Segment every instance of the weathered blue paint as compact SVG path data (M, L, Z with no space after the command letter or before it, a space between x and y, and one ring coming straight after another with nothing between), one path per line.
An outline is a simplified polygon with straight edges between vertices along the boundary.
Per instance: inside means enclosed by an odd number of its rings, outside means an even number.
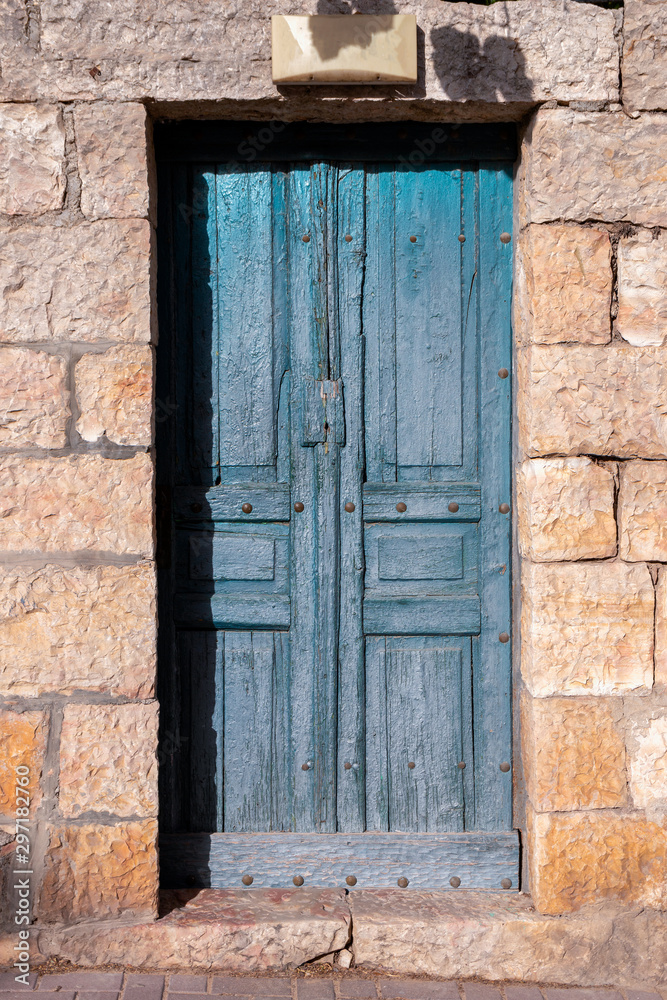
M395 885L397 864L412 885L447 886L454 873L470 886L495 888L503 877L517 884L518 842L511 823L511 779L498 766L511 758L510 647L497 637L510 629L510 517L497 509L510 495L510 383L497 370L510 367L510 244L500 243L500 232L511 232L511 178L506 164L494 162L492 144L479 133L476 147L491 159L481 165L466 158L457 134L438 160L417 169L396 168L382 127L375 164L362 141L354 162L324 154L332 142L324 126L311 134L322 156L285 158L286 139L276 140L275 159L241 166L203 147L199 164L181 151L161 171L161 385L173 398L173 417L160 432L162 494L172 499L162 519L161 694L178 736L174 767L162 769L167 832L202 834L164 850L170 882L233 886L246 870L262 885L290 885L296 857L312 885L339 884L357 852L357 879L368 885Z
M305 887L337 887L351 889L347 877L357 878L352 891L369 888L397 888L398 878L408 878L409 889L452 889L450 878L460 878L460 889L501 890L503 879L509 878L515 890L518 886L518 857L515 834L509 833L464 833L442 834L425 832L417 834L392 833L330 834L183 834L164 837L161 850L161 876L166 887L179 888L185 883L216 888L244 889L243 876L253 877L252 888L293 887L293 877L301 875Z

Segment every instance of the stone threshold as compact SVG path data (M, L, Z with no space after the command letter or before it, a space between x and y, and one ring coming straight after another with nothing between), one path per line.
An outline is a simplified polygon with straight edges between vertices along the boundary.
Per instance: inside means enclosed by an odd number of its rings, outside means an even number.
M42 961L55 958L82 967L113 966L164 970L191 969L245 973L290 970L349 948L356 969L407 975L424 975L446 979L480 978L491 981L520 981L586 986L616 985L631 989L654 989L667 984L667 912L610 905L590 908L560 917L537 914L528 895L477 891L434 891L307 889L278 890L188 890L163 894L163 916L152 922L89 922L66 926L35 926L36 944ZM0 960L9 963L16 935L7 933L0 941Z

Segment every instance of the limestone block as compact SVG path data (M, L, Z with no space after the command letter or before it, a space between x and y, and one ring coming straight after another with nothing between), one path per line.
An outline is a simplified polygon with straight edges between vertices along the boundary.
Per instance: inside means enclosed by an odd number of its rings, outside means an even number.
M0 158L0 214L15 215L40 214L62 208L65 188L64 158L65 150L65 133L61 115L58 107L40 107L24 104L1 104L0 109L0 147L2 151Z
M60 749L59 806L62 816L75 818L88 810L107 812L123 817L157 815L157 761L158 705L150 704L102 705L66 705L64 711Z
M667 810L667 713L647 721L644 725L636 724L632 727L628 750L630 777L630 789L635 807L652 812L658 809Z
M154 567L147 562L132 566L101 566L64 568L49 565L38 570L4 565L0 572L0 693L11 696L34 697L51 691L67 695L77 691L95 691L131 698L149 698L153 695L156 661L156 587Z
M619 494L620 557L628 561L667 561L667 462L652 462L633 461L622 464Z
M667 368L662 350L654 348L635 348L618 342L605 346L554 345L521 349L519 357L519 392L518 397L520 445L531 456L580 454L634 458L667 458L667 413L663 404L667 394Z
M627 908L608 899L602 907L587 908L562 919L537 913L530 895L525 893L478 891L460 889L455 892L384 889L350 893L349 900L353 919L355 968L368 972L375 970L407 977L417 974L453 980L458 978L538 983L551 982L581 986L598 986L604 982L632 986L664 983L667 940L667 913L647 909ZM492 996L492 985L481 990L472 996ZM507 987L507 996L521 996L524 990ZM61 938L59 944L75 955L74 948ZM54 954L64 954L56 950L55 941L50 944ZM83 928L73 932L83 939Z
M57 92L61 99L186 101L191 100L265 100L279 97L271 79L270 15L295 13L290 0L270 0L253 8L241 0L211 3L201 10L182 0L160 0L143 9L131 0L115 0L113 19L103 7L64 0L43 0L41 7L41 75L35 76L35 61L12 61L6 86L32 93ZM546 99L604 101L618 99L619 51L614 35L614 13L567 0L557 4L520 0L486 8L467 4L443 4L437 0L404 0L399 13L417 15L424 35L425 59L424 99L446 103L489 102L492 106L530 103ZM303 0L298 13L341 13L342 7L334 0ZM369 87L354 92L372 107L378 94ZM364 3L364 13L387 13L386 2ZM94 80L87 74L82 62L101 69ZM322 107L322 102L305 95L305 101ZM234 53L235 59L220 58L220 52ZM290 97L278 99L280 104L294 103Z
M554 564L524 564L522 570L522 673L527 687L533 696L542 698L557 695L610 695L630 691L650 690L653 682L653 638L654 592L648 567L617 562L583 562Z
M598 344L607 343L611 338L610 308L612 287L611 244L607 231L572 224L546 226L538 225L529 226L522 235L522 260L525 273L530 328L526 339L533 343L548 344L563 342L574 342Z
M151 348L142 346L114 347L102 354L84 354L75 366L75 375L77 401L81 415L77 421L76 428L85 441L94 442L104 435L111 441L123 445L150 446L152 439L153 361Z
M29 800L30 817L34 817L34 812L41 799L40 781L44 764L44 757L48 732L48 713L41 711L18 712L8 709L0 711L0 815L16 817L17 801L16 795L17 781L16 767L28 767L27 785L22 785ZM19 803L25 808L25 803Z
M18 447L35 446L47 448L63 448L67 443L66 428L69 415L69 391L67 385L67 364L64 358L42 352L10 348L0 349L0 447Z
M634 236L621 238L618 248L618 313L615 327L624 339L635 346L663 346L667 332L667 242L663 236L640 230Z
M610 557L616 554L616 524L614 514L614 476L609 470L584 457L562 459L527 459L520 468L517 483L520 547L522 554L535 561L559 561Z
M656 590L655 665L655 683L667 687L667 571L661 569Z
M27 225L15 230L0 226L0 340L9 342L118 340L145 344L151 340L151 231L148 221L135 220L126 222L106 221L80 224L69 228Z
M90 917L98 920L118 915L153 916L156 912L157 890L157 822L151 819L141 822L124 823L111 826L88 824L79 826L55 825L49 827L49 844L46 855L46 869L37 908L40 920L47 923L64 922Z
M667 8L663 0L625 0L623 32L624 43L623 54L623 104L631 110L667 110Z
M7 454L0 460L0 551L26 551L59 552L89 550L150 556L153 550L152 515L152 459L147 453L122 460L107 459L99 455L75 455L53 458L37 458Z
M519 174L519 212L522 223L541 223L564 219L578 223L594 219L610 222L626 221L649 226L667 226L667 202L664 197L664 150L667 144L667 116L644 114L634 120L622 112L580 112L567 109L541 110L531 122L524 137L521 168Z
M528 797L537 812L614 808L626 805L625 744L618 725L622 712L620 701L602 698L552 698L536 699L524 691L521 700L521 723L524 768Z
M149 201L147 151L147 120L145 106L137 103L96 102L91 104L80 104L75 107L75 131L79 172L81 179L81 211L89 219L149 217Z
M528 848L531 894L535 905L540 912L550 914L564 914L578 909L584 905L615 900L660 909L667 909L667 820L651 821L641 813L587 812L563 813L535 813L529 804L527 811Z
M308 961L342 949L350 940L351 922L348 901L344 890L336 888L304 888L241 891L206 889L165 894L170 906L169 912L156 922L131 925L101 921L40 932L40 940L50 953L66 955L80 965L120 964L153 969L158 955L160 969L179 969L224 970L226 974L296 969Z

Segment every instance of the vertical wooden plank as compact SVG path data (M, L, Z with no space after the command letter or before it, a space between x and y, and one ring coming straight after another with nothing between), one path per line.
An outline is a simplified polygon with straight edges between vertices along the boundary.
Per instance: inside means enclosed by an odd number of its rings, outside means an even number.
M222 829L222 765L224 749L224 704L222 688L224 638L222 633L211 631L194 631L178 633L178 661L183 678L188 682L184 693L183 710L186 715L184 728L189 740L189 781L187 785L189 804L188 828L192 831L206 831Z
M396 173L396 379L397 464L406 470L398 479L428 479L430 466L460 466L462 462L462 359L460 297L460 245L458 239L460 223L460 171L437 167Z
M224 742L224 828L226 832L248 832L271 829L272 799L274 672L274 638L271 632L225 632L224 682L225 727Z
M367 169L366 224L366 263L362 309L365 351L364 378L364 398L366 477L369 482L396 482L396 314L395 291L395 178L393 166L381 165Z
M220 465L230 467L272 466L275 462L276 402L274 394L272 223L273 186L271 169L267 167L249 167L241 171L220 169L217 176L217 210L219 322L220 326L218 371L219 383Z
M365 663L366 683L365 687L366 725L366 829L370 831L385 832L389 830L389 777L387 721L386 642L384 637L366 637L365 646Z
M274 635L274 643L273 730L272 773L271 777L272 791L272 810L271 829L285 832L295 830L294 801L294 763L291 744L292 694L290 686L290 633L277 631Z
M191 416L190 439L188 443L196 472L205 486L217 482L219 462L219 405L218 384L219 326L218 303L218 256L216 210L216 170L195 165L193 169L192 194L192 317L191 342L191 387L188 400Z
M499 513L499 503L510 502L510 460L511 378L500 378L497 372L504 367L511 372L511 290L512 244L501 243L500 234L512 232L512 185L511 166L503 169L496 164L481 165L479 172L479 326L481 335L480 390L480 433L482 512L480 527L480 593L482 605L482 627L479 642L479 659L474 668L476 829L507 830L512 825L512 772L502 773L499 766L502 761L511 762L511 642L501 643L498 636L504 632L510 633L510 516Z
M287 173L283 165L276 165L272 172L272 251L273 273L272 277L273 368L274 403L277 413L277 438L276 479L280 482L288 482L290 475L289 435L290 364L288 318L288 252L286 187L287 183Z
M451 640L425 638L387 639L388 751L390 773L389 792L389 823L391 831L438 832L455 832L463 829L463 797L458 765L462 752L461 719L461 682L464 652L469 649L469 642L455 646Z
M460 476L462 480L478 481L479 471L478 440L479 436L479 345L477 297L479 258L479 221L477 209L477 169L473 164L466 164L460 172L461 198L460 213L460 230L466 241L460 243L460 302L462 337L462 439L463 449ZM436 471L433 478L446 478L448 470L442 470L442 475Z
M362 485L364 474L363 377L363 349L361 312L365 249L364 204L364 167L341 164L339 169L337 217L332 249L336 256L335 320L340 357L340 373L344 388L345 445L340 451L340 503L352 502L356 505L353 512L340 511L340 605L338 665L337 829L346 832L362 832L365 828L365 810L364 651L361 610L364 581L364 562L362 504Z
M291 595L292 609L290 683L292 694L292 739L295 780L294 809L296 831L334 832L336 828L335 768L331 766L336 751L336 721L339 475L337 448L327 452L326 445L302 447L303 434L302 379L329 377L326 217L332 193L327 166L315 163L310 170L297 165L290 171L288 191L289 316L292 397L290 423L293 499L304 503L304 511L291 517Z

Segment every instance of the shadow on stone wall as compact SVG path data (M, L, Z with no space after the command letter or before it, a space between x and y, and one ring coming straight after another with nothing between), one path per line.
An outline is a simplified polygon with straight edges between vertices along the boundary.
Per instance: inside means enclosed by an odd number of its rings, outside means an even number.
M442 26L432 30L430 36L433 66L445 94L452 100L506 101L511 102L531 101L533 97L533 85L526 73L524 56L516 39L499 35L490 35L482 44L478 35L450 26Z

